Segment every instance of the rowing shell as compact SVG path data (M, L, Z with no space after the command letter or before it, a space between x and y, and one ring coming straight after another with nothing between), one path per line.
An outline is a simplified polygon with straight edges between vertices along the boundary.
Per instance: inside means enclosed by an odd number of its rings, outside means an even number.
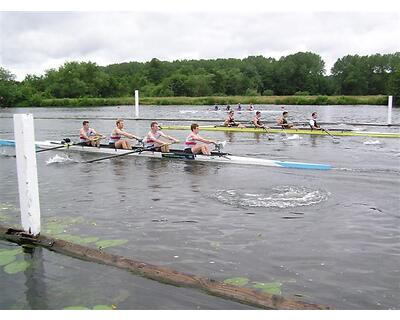
M196 155L179 150L171 150L167 153L152 151L144 151L135 153L131 153L127 156L145 157L165 159L177 159L200 162L224 163L261 166L302 169L328 170L332 168L331 165L325 164L307 163L284 161L248 157L234 156L227 153L213 152L210 156L204 155ZM68 150L89 153L96 153L116 155L132 152L132 150L115 149L106 145L102 145L100 148L96 147L77 145L71 144L73 145L65 145ZM35 143L38 148L43 149L47 149L64 145L60 142L50 141L37 141ZM14 145L14 140L0 140L0 145ZM141 147L136 149L140 151Z
M400 138L400 133L392 132L368 132L356 131L337 129L329 129L329 134L336 136L353 136L385 138ZM238 128L240 127L209 126L200 126L200 129L204 131L214 131L237 132L260 133L264 133L267 131L261 128L249 127ZM322 130L312 130L304 128L294 129L269 128L267 132L276 133L297 134L320 135L328 135L328 133ZM162 130L190 130L189 126L170 125L172 126L162 126Z

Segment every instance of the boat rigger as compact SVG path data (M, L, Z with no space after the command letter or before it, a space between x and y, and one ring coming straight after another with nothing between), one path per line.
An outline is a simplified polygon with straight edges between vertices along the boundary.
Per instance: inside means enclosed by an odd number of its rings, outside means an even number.
M357 131L348 130L340 129L327 129L328 132L321 130L311 130L307 128L289 129L285 129L274 127L268 129L268 133L277 133L296 134L319 135L328 135L328 133L334 136L356 136L365 137L388 138L400 138L400 132L379 132ZM258 133L263 133L267 132L265 129L252 127L236 127L214 126L201 126L201 131L214 131L235 132ZM190 130L190 126L172 125L163 125L161 130Z
M206 155L201 155L189 153L182 150L176 150L172 149L168 152L162 152L154 151L141 147L134 147L132 150L116 149L107 145L102 145L99 147L85 146L77 144L53 141L47 140L49 141L36 141L35 143L37 148L41 150L48 149L62 149L63 146L70 151L84 152L97 154L120 155L143 157L166 159L177 159L200 162L223 163L246 165L250 165L299 169L329 170L333 167L328 164L309 163L286 161L247 157L235 156L228 153L213 151L210 156ZM13 146L13 140L4 140L0 139L0 146Z

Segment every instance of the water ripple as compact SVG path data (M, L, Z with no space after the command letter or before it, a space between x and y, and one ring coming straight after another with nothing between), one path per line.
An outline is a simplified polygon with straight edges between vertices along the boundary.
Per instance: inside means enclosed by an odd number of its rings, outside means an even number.
M314 190L301 186L278 186L273 188L268 192L264 194L259 193L255 194L241 192L237 190L219 190L211 197L222 203L238 207L251 207L274 208L284 208L308 206L327 200L329 193L322 190Z

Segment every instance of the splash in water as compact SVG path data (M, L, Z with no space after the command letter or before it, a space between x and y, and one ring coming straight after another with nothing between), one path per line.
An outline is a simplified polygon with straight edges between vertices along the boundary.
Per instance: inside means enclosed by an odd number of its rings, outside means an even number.
M365 145L378 145L383 144L378 140L368 140L363 143Z
M290 135L285 138L288 140L300 140L303 138L301 137L297 134L292 134L294 135Z
M65 163L76 162L68 156L59 156L57 153L55 156L47 160L46 163L48 165L56 163Z
M278 186L273 188L268 192L263 194L259 193L254 194L252 193L243 193L237 190L219 190L212 197L222 203L238 207L252 207L275 208L288 208L305 206L309 206L327 200L329 194L327 192L320 190L314 190L301 186Z

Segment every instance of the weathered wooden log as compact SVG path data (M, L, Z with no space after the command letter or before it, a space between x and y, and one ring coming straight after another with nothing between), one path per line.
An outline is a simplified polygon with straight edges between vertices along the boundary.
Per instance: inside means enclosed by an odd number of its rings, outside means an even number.
M209 294L241 303L265 309L273 309L286 310L293 309L297 310L330 309L321 305L303 302L294 299L290 299L277 295L272 295L258 292L248 288L243 288L227 284L222 282L207 278L183 273L171 269L150 264L125 257L108 253L100 249L95 249L76 244L70 242L41 235L34 237L28 234L23 231L0 225L0 237L9 241L20 244L31 244L43 247L56 252L84 260L112 266L127 270L143 277L176 286L193 288L202 290Z

